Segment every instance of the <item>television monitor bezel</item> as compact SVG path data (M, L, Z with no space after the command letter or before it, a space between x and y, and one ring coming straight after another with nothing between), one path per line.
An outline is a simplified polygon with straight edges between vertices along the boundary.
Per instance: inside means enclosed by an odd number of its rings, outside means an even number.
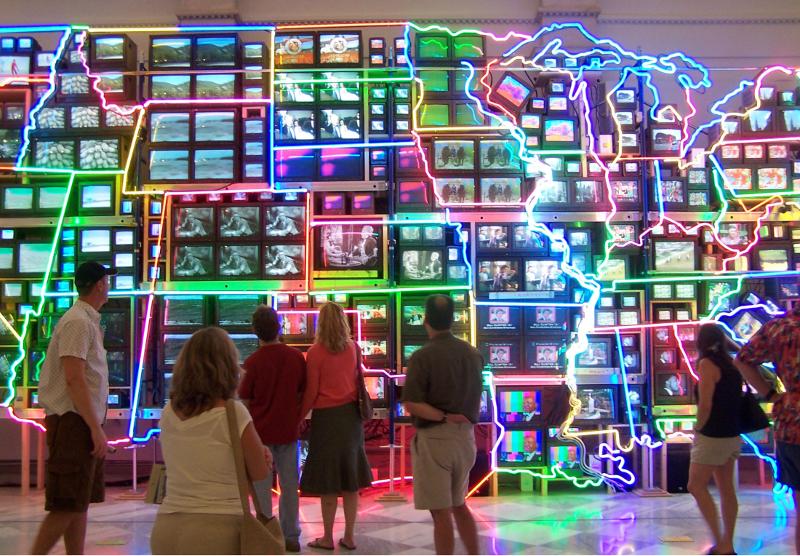
M524 259L517 255L511 256L507 256L498 252L495 256L489 256L483 255L477 256L474 265L474 269L476 273L476 291L479 296L493 298L500 297L510 294L512 298L518 292L524 291L524 282L520 281L520 276L524 276ZM515 272L517 289L495 291L491 289L491 286L485 287L483 282L478 279L478 272L481 267L482 263L487 263L491 266L500 262L507 262L515 264L516 268Z
M752 181L753 189L765 193L779 194L782 192L790 192L792 185L792 175L786 164L764 164L753 170ZM761 184L761 171L770 169L777 170L783 170L785 179L784 187L780 189L776 188L763 188Z
M513 243L515 237L511 234L512 228L512 224L508 223L485 223L481 222L475 226L475 246L476 252L483 253L483 252L490 253L504 252L514 250ZM505 234L505 246L491 247L484 245L490 240L483 240L479 238L482 231L490 232L494 229L501 229Z
M663 205L666 210L678 211L687 209L688 203L688 186L685 178L677 177L663 177L660 181L661 186L660 191ZM669 201L665 195L665 186L667 182L674 183L678 183L680 186L680 191L684 201ZM655 197L657 191L654 187L654 203L657 204Z
M106 329L101 328L103 332L103 342L105 346L116 348L121 348L132 345L131 330L130 322L131 318L130 311L123 308L115 308L107 309L100 310L101 326L102 326L103 318L109 315L119 318L122 325L122 339L117 342L112 341L111 337L106 333Z
M606 185L603 179L591 177L578 177L568 180L568 197L571 204L582 209L605 210L609 208L606 198ZM577 186L579 182L593 182L595 190L598 193L596 201L587 200L579 200Z
M774 130L778 127L776 123L776 113L780 111L774 107L761 105L759 108L750 110L747 113L747 117L742 118L743 125L741 130L743 135L758 135L772 132ZM769 120L765 129L757 130L752 127L752 115L758 112L770 112Z
M205 326L210 322L208 318L208 297L200 295L182 295L178 296L164 296L163 300L160 304L160 311L159 323L160 327L168 331L175 330L193 330L201 328ZM168 324L166 320L167 316L169 302L176 300L199 300L200 302L200 309L201 323L197 324L178 323L174 324Z
M652 125L649 127L648 142L648 147L653 156L673 157L680 155L681 147L681 143L683 139L683 133L680 127L664 125ZM677 131L679 136L677 143L676 148L672 149L656 149L656 136L659 131Z
M554 115L556 116L545 115L542 119L542 149L561 149L579 146L581 141L581 133L577 118L564 115ZM547 139L547 124L552 121L568 121L572 123L574 137L572 141L555 141Z
M102 34L92 33L89 48L89 65L93 68L123 68L127 69L136 62L137 50L136 44L125 34ZM122 54L121 58L110 59L97 57L97 43L98 39L110 39L121 39L122 43Z
M780 242L759 242L753 250L752 259L754 270L759 270L768 272L791 271L796 270L793 261L794 249L792 243ZM781 250L786 256L787 268L778 270L776 269L769 270L764 268L760 256L762 251Z
M619 365L615 363L616 353L613 347L611 338L592 336L587 339L588 344L601 344L605 347L605 351L607 360L607 364L596 363L582 364L578 361L584 353L588 350L589 346L587 345L587 349L575 355L575 367L583 369L597 369L601 368L606 369L617 367Z
M389 322L391 317L391 309L390 298L387 296L359 296L352 296L351 305L354 310L357 310L359 305L383 305L385 312L385 317L382 319L376 319L372 322L364 317L359 313L362 330L371 331L385 329L389 326Z
M280 338L285 342L296 345L309 345L313 342L316 316L313 312L309 311L308 312L286 311L278 309L279 321L279 328L278 333ZM306 329L305 333L297 334L284 334L283 329L284 318L289 317L296 317L300 319L304 319L306 324Z
M450 36L445 33L416 33L414 40L414 45L413 56L415 61L424 63L425 67L437 64L442 64L446 65L453 57L452 46ZM420 42L425 39L437 39L442 41L446 44L445 48L446 52L444 57L420 56ZM408 53L408 44L406 51Z
M25 184L16 183L12 184L3 184L0 188L0 213L13 217L15 215L19 215L23 216L32 215L37 212L37 199L38 188L32 184ZM21 209L10 209L6 207L6 192L12 189L25 189L30 191L31 208Z
M447 283L448 271L447 273L448 262L446 254L447 247L443 245L436 246L430 245L411 245L397 248L397 282L401 285L439 285ZM406 272L403 267L404 254L408 252L434 252L438 253L442 268L442 276L439 278L430 278L418 279L408 278Z
M430 180L418 178L413 176L403 177L398 176L396 183L396 205L401 212L411 212L430 211L434 197ZM428 202L423 202L405 203L401 201L401 197L404 193L401 187L405 184L421 184L423 193Z
M366 379L377 379L383 382L383 396L376 398L372 397L369 387L367 386L367 391L370 395L370 399L374 408L384 408L388 407L388 403L389 395L388 388L393 386L389 379L383 374L366 371L364 374L365 380L365 387L366 385Z
M569 329L569 312L567 308L544 304L531 307L526 307L524 311L524 334L531 336L538 335L543 333L547 334L556 333L567 333ZM555 313L552 320L545 323L540 322L537 316L537 312L541 312L547 310L551 310Z
M35 239L28 240L18 239L14 242L13 247L14 251L13 260L14 267L11 273L7 273L6 271L1 271L3 276L12 275L22 277L38 277L48 272L46 268L42 271L37 271L23 272L20 267L23 258L22 247L25 245L38 245L45 246L49 249L52 248L52 243ZM51 265L55 265L57 261L51 261ZM3 247L7 247L7 245L2 245Z
M692 403L693 399L692 390L693 381L691 376L688 372L678 371L660 371L654 372L652 385L653 389L653 395L652 400L655 405L683 405ZM680 375L684 377L686 381L686 393L682 396L667 396L655 391L663 381L663 378L669 375Z
M796 130L789 130L787 125L784 113L788 111L792 111L800 113L800 105L793 106L785 106L778 110L781 116L780 121L779 127L780 133L786 134L790 134L795 135L800 132L800 128Z
M322 68L332 67L332 66L345 68L350 67L362 67L364 54L364 38L362 32L351 27L346 30L329 30L327 28L316 33L314 46L315 64ZM345 62L323 61L322 56L322 37L328 35L336 36L337 34L342 35L354 35L358 37L358 45L357 62Z
M273 41L274 49L275 67L283 69L292 68L314 68L317 64L319 46L318 35L316 32L304 32L300 33L284 32L279 32L274 34ZM288 63L280 61L280 56L277 51L278 39L284 37L288 40L295 38L303 40L311 39L311 61L308 63Z
M498 103L511 110L518 112L524 111L529 100L536 92L536 88L531 84L530 86L519 79L519 76L511 72L506 72L497 80L497 85L492 87L491 92L488 96L491 97L491 100ZM520 85L528 90L526 94L519 103L515 102L498 92L507 78L515 81Z
M238 242L234 243L222 242L216 243L214 256L215 260L215 271L214 275L220 279L229 280L255 280L262 277L262 268L264 264L262 257L261 242ZM226 249L230 249L236 247L255 247L257 255L257 267L249 273L245 274L223 274L221 268L223 257L223 253Z
M476 307L477 323L477 331L478 335L481 340L485 337L505 336L510 335L521 336L525 330L523 317L524 313L523 308L515 305L506 305L499 302L491 305L481 304ZM498 326L493 327L489 319L493 309L506 309L508 318L508 324L502 323Z
M398 318L402 334L412 336L425 334L425 328L423 324L425 313L425 297L412 295L408 296L404 295L398 307ZM406 317L406 312L407 308L415 308L420 309L420 320L418 325L413 325L408 323Z
M153 35L149 37L148 46L148 66L150 70L162 70L166 69L170 71L181 71L191 69L194 58L194 43L192 35L178 34L169 34L167 35ZM175 40L188 41L189 51L188 56L188 60L185 65L175 65L167 64L167 65L155 63L153 54L154 40Z
M524 339L525 366L526 372L530 373L545 374L562 374L566 372L566 363L565 359L566 345L566 340L563 336L543 337L538 336L534 337L529 336ZM538 364L533 357L536 353L536 347L541 346L556 346L557 351L556 356L556 360L551 364Z
M319 140L320 135L319 130L319 116L320 110L318 106L314 105L300 105L296 106L292 105L275 111L274 122L273 127L275 144L307 145L311 145ZM313 125L313 137L305 139L301 139L288 137L282 137L282 132L278 132L282 128L280 112L284 111L288 113L292 112L296 113L301 111L304 115L301 118L308 118L310 113L310 118ZM298 119L297 115L293 115L296 122ZM303 130L307 133L310 132Z
M357 147L350 147L346 141L353 141L349 139L338 139L335 146L318 149L317 155L316 180L321 182L328 181L363 181L364 177L364 149ZM355 158L346 163L352 167L350 173L343 172L342 169L348 169L343 164L340 172L329 175L324 175L325 157L341 158L346 157Z
M537 384L528 384L524 385L504 385L495 387L495 398L497 409L496 417L498 422L502 424L505 429L512 430L517 430L540 429L545 426L546 420L544 413L545 405L545 395L547 392L547 387ZM538 412L534 414L530 420L516 421L507 421L501 414L512 412L504 411L503 394L517 392L527 393L532 392L538 394Z
M313 226L312 239L312 244L314 252L314 257L312 261L312 276L316 279L382 279L384 274L386 242L383 237L387 231L384 226L376 224L371 225L373 236L376 242L377 256L374 268L364 268L332 267L323 263L324 251L322 247L324 239L324 229L330 226L341 226L344 233L345 227L350 228L346 233L355 233L356 228L361 227L361 233L367 225L363 224L351 224L347 220L327 222L318 226Z
M172 244L191 244L207 242L216 242L218 239L219 228L218 219L218 211L215 204L205 203L200 204L196 203L176 203L171 205L170 210L170 225L168 230L168 237ZM186 237L182 237L177 234L178 217L183 209L206 209L211 216L211 220L209 233L203 236Z
M241 67L243 58L241 41L239 33L228 34L226 33L215 33L198 35L192 37L191 52L191 68L196 69L215 70L219 69L220 71L231 70ZM204 64L198 58L199 41L206 39L233 39L233 60L229 63L222 65Z
M216 205L216 211L213 224L215 230L213 237L217 238L222 241L246 242L252 240L260 240L264 234L264 223L262 220L263 213L262 206L249 203L239 203L233 202ZM249 235L237 236L227 236L222 234L222 217L225 210L236 208L247 208L255 210L257 219L255 231ZM180 208L193 207L190 205L184 205ZM185 241L182 237L179 241Z
M522 289L518 291L533 292L537 292L542 294L539 298L548 299L569 297L571 290L571 277L563 268L563 263L560 253L553 256L542 256L526 257L522 260L521 273L523 278L520 284ZM558 270L564 278L564 290L547 289L543 290L539 289L534 289L528 286L527 273L527 266L529 262L534 262L537 261L549 261L555 263Z
M170 261L169 269L169 281L206 281L216 279L218 267L217 260L217 242L207 240L206 241L197 243L176 243L171 246ZM200 247L211 249L210 266L211 264L210 272L206 275L201 277L193 276L182 276L176 275L175 270L177 262L177 253L179 249L188 248L193 248Z
M432 162L431 169L437 172L443 172L447 173L448 177L452 177L451 174L463 175L465 177L474 177L478 167L476 163L477 152L475 139L455 138L439 138L432 140L430 149L426 156L432 154L433 159L427 158ZM450 167L447 162L440 166L439 161L437 145L440 144L444 145L443 149L450 147L451 144L458 144L460 143L467 144L471 144L472 152L472 157L465 156L464 163L468 165L464 167Z

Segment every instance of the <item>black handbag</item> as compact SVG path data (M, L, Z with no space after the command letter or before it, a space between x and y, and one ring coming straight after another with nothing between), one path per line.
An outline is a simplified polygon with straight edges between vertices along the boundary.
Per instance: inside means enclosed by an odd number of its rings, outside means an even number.
M372 401L366 387L365 380L361 363L362 358L360 348L356 342L355 346L356 352L357 393L358 391L358 407L360 416L363 421L367 421L373 419L373 410Z
M769 427L770 423L769 419L763 410L757 398L748 384L741 400L740 419L740 433L744 434L762 430Z

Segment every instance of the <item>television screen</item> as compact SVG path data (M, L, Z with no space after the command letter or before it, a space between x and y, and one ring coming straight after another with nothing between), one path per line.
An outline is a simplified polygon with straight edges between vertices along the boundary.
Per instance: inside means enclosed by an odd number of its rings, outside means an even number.
M425 314L425 309L423 300L419 300L416 302L404 302L402 309L402 324L404 329L415 329L418 331L422 331Z
M383 359L387 356L387 341L384 339L365 339L360 342L361 353L364 357L373 362Z
M234 128L234 113L229 111L217 111L213 112L197 112L195 115L195 141L202 142L233 141L235 139Z
M129 327L129 316L127 312L123 311L101 311L100 327L103 332L103 337L104 345L109 346L118 346L127 345L130 341L128 329Z
M150 154L149 169L149 178L152 180L187 180L189 176L189 150L151 150Z
M661 272L690 272L695 270L695 243L691 241L655 241L655 270Z
M435 190L442 205L452 205L473 203L475 199L475 178L438 178L435 182Z
M38 127L41 129L64 129L66 125L66 113L64 107L47 107L40 110L38 114L37 121ZM8 132L12 130L4 130Z
M325 72L321 74L325 82L320 85L320 102L360 102L361 98L360 89L360 84L358 83L359 75L357 72ZM383 106L381 103L372 106Z
M565 350L564 340L542 340L528 341L526 345L526 363L528 369L537 370L547 370L560 369L563 364L563 358Z
M220 296L217 301L217 323L220 327L233 326L250 326L252 315L259 304L260 300L259 296L245 295L236 295L234 296Z
M234 153L233 149L198 149L193 152L194 179L216 179L229 180L233 179L234 171Z
M152 113L150 119L150 142L189 142L189 123L190 115L186 112L164 112L162 113Z
M561 267L561 263L556 260L537 260L525 260L525 289L528 291L561 292L565 292L567 288L567 278Z
M501 439L497 454L497 460L499 465L523 465L527 464L534 465L541 465L543 462L543 434L541 430L507 430Z
M529 332L535 332L543 330L559 330L566 331L569 326L566 310L553 306L543 305L539 305L534 307L529 307L525 309L526 330Z
M520 146L518 142L510 140L481 140L479 144L480 154L480 170L510 171L521 171L521 161L519 155Z
M480 350L485 362L489 365L494 372L506 370L516 370L520 368L520 364L519 341L514 339L505 340L507 339L497 338L499 339L483 339L480 343Z
M523 83L515 77L508 74L504 76L495 90L496 94L508 103L517 108L521 108L532 92L531 88Z
M686 398L690 396L690 389L689 377L685 373L660 373L656 375L655 382L655 389L656 397L660 399L664 399L668 401L675 398Z
M358 33L341 33L331 34L323 33L319 35L320 53L319 63L325 65L331 64L340 65L356 65L361 63L360 52L361 35Z
M207 239L213 237L214 233L214 208L210 206L206 207L175 207L173 219L174 225L174 238L181 239Z
M544 142L547 144L569 144L577 142L576 124L575 120L570 119L544 118Z
M305 249L303 245L270 245L266 247L264 254L264 265L266 278L277 279L295 278L304 275L305 257Z
M478 292L515 292L519 290L519 261L515 260L480 260L478 266Z
M17 268L20 274L39 274L47 272L50 260L51 244L47 243L20 243L19 247Z
M353 108L331 108L321 110L320 133L320 138L325 139L361 139L361 133L360 110Z
M314 80L314 74L310 73L284 73L280 75L280 81L276 82L276 91L278 96L278 100L282 103L309 103L314 102L315 98L314 91L314 84L309 82Z
M99 107L87 106L75 106L70 108L70 125L73 129L86 128L95 128L100 126L100 111Z
M479 35L463 35L459 34L453 38L454 59L467 58L480 58L484 56L484 48L483 37Z
M519 203L521 200L521 178L496 177L480 179L481 195L481 201L485 204L502 204Z
M614 392L612 388L593 388L579 387L577 392L577 396L581 403L581 408L574 418L577 420L615 420Z
M444 70L420 70L419 74L423 84L425 93L444 93L448 92L450 87L449 84L450 80L448 71Z
M87 75L83 74L60 74L60 92L64 95L84 95L90 93L90 84Z
M182 278L193 279L207 279L213 276L214 270L214 254L212 246L205 245L191 246L183 246L175 248L173 262L173 276Z
M298 150L283 150L275 151L275 173L277 178L288 180L313 180L316 174L316 160L315 151L306 149Z
M789 109L783 110L783 122L784 128L786 132L796 132L800 131L800 109L794 108L796 109Z
M753 316L750 312L744 311L733 323L731 328L736 335L743 340L747 341L761 329L763 325L762 321Z
M124 56L124 37L118 36L113 36L109 37L96 37L94 40L94 58L98 61L104 61L123 60Z
M366 376L364 378L367 391L373 402L385 402L386 397L385 386L386 377Z
M402 249L400 276L402 281L442 281L444 277L444 271L442 251L438 249Z
M748 245L750 234L748 223L724 222L719 224L719 237L723 244L730 246L741 246Z
M33 205L34 189L31 187L12 187L3 188L3 209L8 211L15 210L33 210Z
M417 37L416 46L416 57L420 59L430 60L431 59L435 60L446 59L449 57L449 50L448 37L445 35L422 35Z
M220 211L219 234L221 238L250 238L259 236L261 227L260 222L260 215L261 211L259 206L225 206Z
M748 119L747 121L750 131L757 132L769 131L771 127L771 123L773 112L769 109L759 109L755 110L748 111Z
M479 225L477 228L477 238L478 248L482 250L491 250L498 249L503 250L509 248L509 240L508 227L500 225Z
M174 37L172 38L155 38L151 39L151 61L153 66L158 67L189 67L191 64L191 38Z
M536 418L542 415L542 393L540 390L525 388L498 388L497 393L497 397L498 419L505 424L522 424L534 422Z
M111 169L115 169L120 166L119 153L119 143L118 139L87 139L80 140L79 161L79 167L84 170Z
M80 231L81 237L81 251L85 253L92 252L111 252L111 229L85 229Z
M652 145L653 151L657 153L663 153L678 152L680 148L680 144L682 136L682 131L679 129L653 128L651 129Z
M266 208L265 219L265 233L266 237L273 238L279 237L288 238L303 237L305 228L305 208L300 206L271 206Z
M364 152L359 148L322 148L320 152L319 174L322 179L335 179L347 181L358 181L363 179L364 167L362 153Z
M318 266L318 270L374 270L379 268L382 243L380 231L369 225L328 224L319 227L317 232L320 244L321 258Z
M174 365L181 350L184 344L188 341L191 336L190 334L164 334L163 336L162 349L163 365L170 366Z
M435 161L434 166L436 170L472 170L475 168L474 155L474 141L460 140L436 140L434 143Z
M281 330L280 334L285 338L293 338L297 339L306 338L313 335L313 326L308 326L311 319L310 315L303 313L282 313L280 316Z
M14 260L14 248L10 246L0 246L0 271L10 271L14 268L13 264ZM12 297L7 294L4 289L4 297L7 296Z
M155 75L151 77L151 87L150 94L152 98L159 99L183 99L191 97L191 77L188 75Z
M98 75L99 80L97 84L97 88L105 93L120 94L125 93L125 80L122 73L103 73Z
M276 113L275 126L276 124L276 140L281 141L313 141L315 138L315 127L314 112L310 110L278 110Z
M612 362L611 355L611 345L609 341L600 339L589 339L587 349L579 354L576 359L576 366L581 367L610 367Z
M74 164L75 143L72 141L37 141L35 148L35 166L39 167L56 168L72 168ZM16 130L9 130L14 134L18 137ZM16 154L16 148L13 148L14 154Z
M580 469L580 457L578 447L574 445L559 445L557 446L549 446L548 451L549 456L548 463L551 465L555 465L564 470L576 470Z
M757 251L759 269L766 271L785 271L789 270L789 254L786 248L774 249L766 248L762 248Z
M788 189L789 182L787 168L783 167L767 167L765 168L759 168L757 172L758 184L758 188L764 190L784 190Z
M195 53L195 64L200 66L209 67L224 67L235 66L236 62L236 37L200 37L196 38Z
M314 36L309 34L293 35L287 35L277 34L274 39L275 45L275 62L277 66L305 66L314 64Z
M521 331L521 319L522 313L520 307L497 305L482 305L477 307L478 329L482 335L509 334L519 334Z
M526 225L514 225L513 249L523 249L529 253L542 251L546 252L547 248L547 244L544 236Z
M253 334L229 334L230 337L236 347L239 354L239 362L242 363L259 348L258 338Z
M200 74L195 77L195 97L200 99L209 98L231 98L235 97L235 92L236 76L232 74Z
M219 247L217 260L219 276L229 278L251 278L260 276L260 245L221 245Z

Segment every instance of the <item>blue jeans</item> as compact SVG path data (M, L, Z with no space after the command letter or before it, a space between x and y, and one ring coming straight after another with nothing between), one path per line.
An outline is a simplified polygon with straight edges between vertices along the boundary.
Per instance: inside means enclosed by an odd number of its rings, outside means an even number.
M278 481L281 493L279 500L279 520L284 537L286 541L299 541L300 533L299 517L298 472L298 461L297 442L286 444L268 445L273 457L274 466L278 474ZM267 477L263 480L254 482L254 489L262 510L267 517L272 517L272 493L273 469L270 469Z

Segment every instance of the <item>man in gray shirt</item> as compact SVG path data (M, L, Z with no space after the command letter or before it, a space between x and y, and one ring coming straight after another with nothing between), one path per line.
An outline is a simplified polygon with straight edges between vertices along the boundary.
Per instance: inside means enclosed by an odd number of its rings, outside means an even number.
M477 527L466 502L469 474L474 464L476 455L474 428L479 419L484 361L479 352L468 343L455 337L450 330L453 322L454 306L453 299L445 295L432 295L426 301L424 323L430 342L415 352L409 362L403 392L403 400L417 430L411 449L414 477L414 499L416 509L430 510L434 523L434 541L437 554L452 554L454 549L453 517L462 540L469 554L479 554Z

